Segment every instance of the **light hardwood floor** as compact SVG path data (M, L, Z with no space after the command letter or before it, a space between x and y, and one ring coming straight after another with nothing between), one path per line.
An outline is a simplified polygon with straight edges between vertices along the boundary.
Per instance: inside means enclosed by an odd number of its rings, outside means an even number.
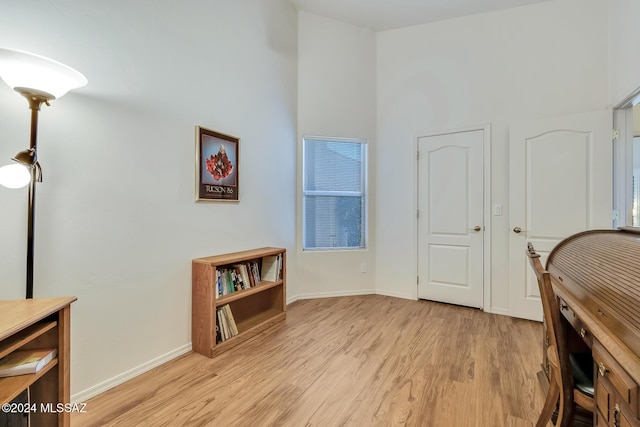
M71 426L218 426L222 427L287 426L433 426L438 427L461 426L534 426L544 399L535 374L540 369L542 324L534 322L485 313L478 310L424 301L413 301L374 295L298 301L288 306L286 321L266 331L257 337L213 359L195 353L187 354L88 401L85 414L73 414Z

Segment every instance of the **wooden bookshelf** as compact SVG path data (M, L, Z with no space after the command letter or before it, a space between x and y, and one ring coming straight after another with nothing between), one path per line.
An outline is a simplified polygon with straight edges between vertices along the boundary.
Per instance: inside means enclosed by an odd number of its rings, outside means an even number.
M252 337L286 318L286 250L281 248L265 247L245 251L200 258L192 260L192 346L193 350L206 356L212 357ZM219 293L218 270L223 271L233 270L235 265L242 264L255 263L262 274L263 261L274 256L281 258L280 268L275 281L261 280L251 283L247 287L224 294ZM217 339L216 327L221 328L216 311L228 305L233 315L238 334L222 340Z
M69 356L70 350L70 304L77 299L71 296L62 298L47 298L6 301L0 301L0 359L18 350L48 348L57 349L58 355L37 373L0 378L0 404L8 403L29 387L30 392L30 403L36 405L38 412L31 412L30 418L32 426L70 426L70 416L69 412L41 412L41 404L52 404L54 408L59 403L70 403L70 382L69 378L70 364Z

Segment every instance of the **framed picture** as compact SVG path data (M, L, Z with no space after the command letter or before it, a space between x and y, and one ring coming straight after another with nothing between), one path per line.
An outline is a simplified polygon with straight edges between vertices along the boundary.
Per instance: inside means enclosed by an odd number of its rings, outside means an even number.
M196 201L233 201L238 202L239 174L238 164L239 156L239 138L217 132L198 126L196 126Z

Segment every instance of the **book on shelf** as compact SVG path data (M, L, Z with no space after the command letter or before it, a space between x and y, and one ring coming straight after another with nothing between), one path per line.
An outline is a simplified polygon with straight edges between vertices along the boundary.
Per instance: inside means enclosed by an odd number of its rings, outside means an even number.
M216 313L218 320L219 329L220 335L220 342L223 342L228 338L229 334L228 326L227 326L223 316L223 311L220 309L216 309Z
M277 255L278 260L278 264L277 271L278 272L277 276L277 280L282 280L283 278L283 262L284 262L282 253Z
M249 264L249 268L254 281L257 286L259 284L261 280L259 266L258 268L258 263L254 261L250 261Z
M235 283L234 278L231 271L229 269L225 269L223 274L226 279L226 293L232 293L236 291L236 287Z
M11 353L0 360L0 377L6 377L29 374L33 374L38 372L45 366L54 359L57 353L57 349L35 349L33 350L21 350Z
M244 289L248 289L252 287L248 271L247 265L245 264L234 264L233 266L237 271L242 282L242 288Z
M222 295L221 278L220 270L216 270L216 287L215 291L216 297L220 297Z
M233 337L238 334L238 331L236 323L231 310L230 306L228 304L222 307L225 311L229 325Z
M221 342L223 341L221 331L221 327L218 325L220 324L219 319L216 323L215 328L215 333L216 333L215 337L215 341L216 343ZM216 312L216 317L218 316Z
M247 263L246 265L245 263L245 268L249 282L250 287L255 287L258 283L260 281L256 281L256 278L252 271L251 264L252 263Z
M241 290L248 289L249 285L248 280L246 281L242 274L241 267L240 263L237 265L233 265L234 282L236 285L236 290Z
M262 280L274 282L280 280L282 275L281 271L282 269L282 258L281 253L277 255L272 255L263 257L262 261L262 265L261 274Z
M220 343L234 336L238 335L238 331L237 326L229 305L227 304L220 307L216 310L216 315L218 319L218 324L216 327L219 332L219 337Z

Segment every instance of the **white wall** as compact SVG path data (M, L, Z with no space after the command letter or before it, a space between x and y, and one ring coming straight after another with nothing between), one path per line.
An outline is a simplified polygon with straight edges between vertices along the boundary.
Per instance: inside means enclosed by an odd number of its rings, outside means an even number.
M68 64L86 74L90 84L42 109L39 138L39 158L44 171L44 182L38 185L35 268L35 297L74 295L79 299L72 307L72 396L168 353L189 349L191 312L190 265L192 258L269 245L282 246L295 251L295 233L297 12L287 0L247 0L240 2L217 0L178 2L167 0L58 0L54 2L0 0L0 38L2 46L39 53ZM195 125L203 126L240 137L240 203L195 204L194 200ZM26 226L26 190L0 189L0 299L23 299ZM28 145L29 112L25 101L0 83L0 165Z
M379 290L416 296L416 172L415 149L417 136L491 123L492 129L492 204L502 203L506 215L486 219L492 231L491 306L484 309L509 314L508 275L508 169L508 132L510 123L530 119L607 108L609 103L607 61L608 31L608 5L604 0L557 0L538 4L390 31L377 33L378 111L378 133L376 259L377 268L376 285Z
M299 56L298 69L298 194L302 189L301 183L302 135L363 138L369 141L369 244L367 250L329 251L302 251L301 230L302 205L300 196L297 204L298 234L296 261L299 278L296 289L300 298L365 293L374 293L375 261L374 253L375 243L376 151L376 109L375 34L370 31L305 12L299 12L298 39ZM367 273L361 273L361 263L367 263Z
M611 103L615 106L633 92L640 88L640 33L639 29L640 19L640 3L636 0L609 0L610 48L610 77Z

